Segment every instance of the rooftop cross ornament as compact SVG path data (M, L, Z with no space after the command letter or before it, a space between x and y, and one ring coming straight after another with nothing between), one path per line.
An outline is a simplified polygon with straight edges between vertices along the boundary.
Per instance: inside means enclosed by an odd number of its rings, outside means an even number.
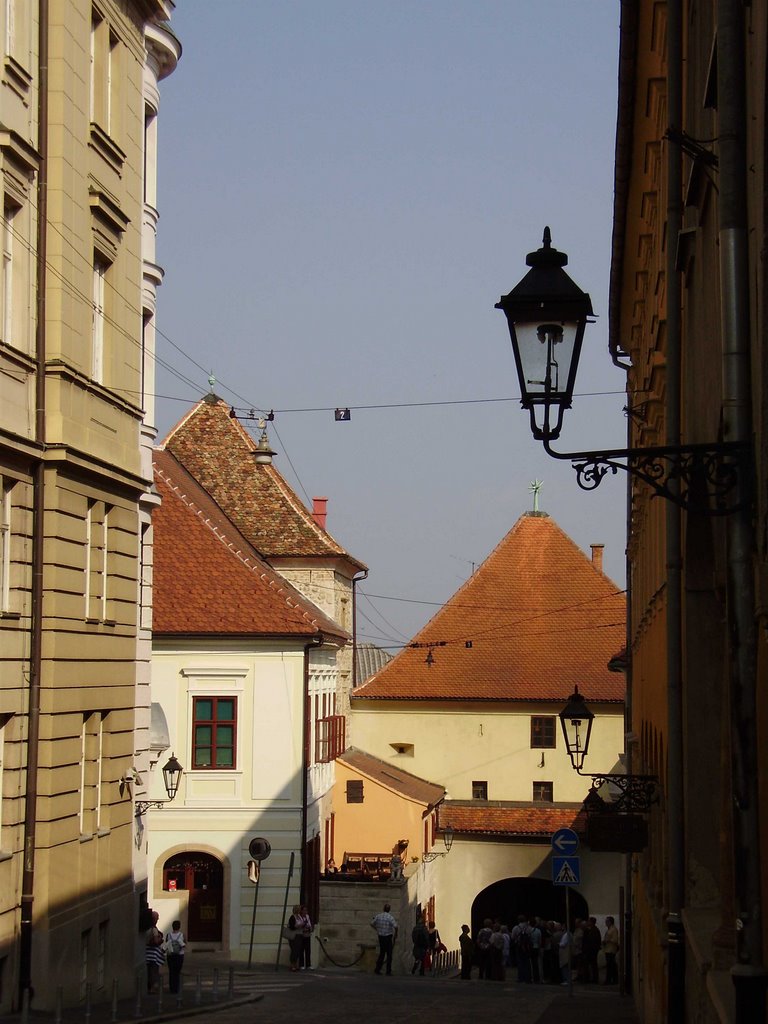
M533 494L533 513L539 513L539 495L543 482L537 479L530 483L529 489Z

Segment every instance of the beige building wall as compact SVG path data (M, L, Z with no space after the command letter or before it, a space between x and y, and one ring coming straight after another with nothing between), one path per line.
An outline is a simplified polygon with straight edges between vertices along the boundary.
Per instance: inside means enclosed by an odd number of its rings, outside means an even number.
M446 787L447 799L466 800L473 798L473 782L486 782L488 800L531 801L533 781L553 782L554 803L582 802L589 786L573 769L565 751L559 719L555 723L556 747L552 749L531 748L531 716L556 716L561 709L540 705L491 705L480 711L477 704L435 704L428 708L414 702L379 701L375 708L368 708L372 701L355 702L349 739L350 743L419 777ZM585 772L611 772L624 748L623 707L590 703L595 718Z
M168 0L76 0L48 5L47 59L40 61L38 2L2 4L0 34L5 50L0 83L0 184L3 196L3 271L0 281L0 655L0 963L3 973L0 1013L19 1007L19 984L30 965L36 1008L52 1008L58 986L69 1004L83 998L86 984L93 985L93 999L108 998L113 977L130 986L137 959L138 907L134 881L132 797L120 781L134 760L137 636L139 614L140 502L152 483L141 458L142 392L142 209L143 203L145 26L148 19L167 20L174 5ZM40 683L39 770L31 770L28 743L30 686ZM31 915L29 927L21 921L22 853L25 842L34 844ZM47 74L48 131L37 129L42 66ZM47 142L47 192L41 198L37 174L43 144ZM34 781L38 789L32 817L25 822L25 795ZM40 607L31 599L34 561L43 587ZM38 243L37 210L44 208L48 199L43 248ZM45 297L45 324L37 325L38 295ZM34 631L40 636L41 661L34 659ZM34 540L35 508L39 508L39 544Z

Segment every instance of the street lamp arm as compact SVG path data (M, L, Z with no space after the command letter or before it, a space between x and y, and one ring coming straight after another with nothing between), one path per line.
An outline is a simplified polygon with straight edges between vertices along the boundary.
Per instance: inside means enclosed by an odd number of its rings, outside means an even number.
M584 802L586 813L595 812L647 812L651 805L659 801L659 778L654 775L637 775L613 773L601 773L595 774L578 771L579 776L591 779L590 790ZM609 785L620 791L612 800L605 800L598 791L605 785Z
M674 502L686 510L694 509L712 515L727 515L741 508L745 499L739 504L728 504L728 498L734 492L738 493L738 483L748 471L749 444L745 442L725 442L581 452L557 452L551 446L549 437L543 436L543 446L550 457L572 462L579 487L588 491L596 489L608 473L615 474L620 469L645 482L656 494ZM700 498L705 492L713 498L713 503L705 506Z

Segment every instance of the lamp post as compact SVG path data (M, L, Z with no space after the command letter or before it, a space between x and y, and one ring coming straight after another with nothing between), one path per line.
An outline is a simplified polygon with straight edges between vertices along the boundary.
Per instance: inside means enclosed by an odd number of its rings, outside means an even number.
M565 410L570 409L586 323L594 316L589 295L580 289L563 269L569 257L552 246L550 228L545 227L542 248L528 254L525 261L531 269L512 290L495 305L507 318L520 388L522 408L529 410L533 437L541 441L550 457L572 462L580 488L593 491L608 473L615 474L621 469L644 481L657 494L686 508L713 515L725 515L742 508L748 499L737 485L746 479L745 466L750 444L742 441L564 453L553 450L550 443L559 437ZM714 500L706 505L698 499L703 487ZM736 503L728 503L735 492Z
M183 772L183 768L173 753L162 769L163 779L168 799L162 800L136 800L135 805L135 817L143 816L150 807L161 807L175 799Z
M646 812L657 799L657 776L614 773L587 774L582 771L583 763L588 753L594 717L577 685L559 715L567 752L577 773L591 779L591 788L584 802L586 812L612 812L619 813ZM606 801L598 792L605 784L614 788L612 799Z

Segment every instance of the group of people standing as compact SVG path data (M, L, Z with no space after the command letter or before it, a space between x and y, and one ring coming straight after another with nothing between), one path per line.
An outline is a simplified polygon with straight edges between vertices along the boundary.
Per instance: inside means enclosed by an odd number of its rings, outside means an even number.
M459 940L461 959L461 979L471 979L473 966L477 966L479 979L505 980L507 968L516 968L518 982L533 983L568 984L573 980L588 983L599 983L598 955L602 949L605 959L605 985L618 984L617 954L619 947L619 933L613 917L606 917L606 931L602 935L594 917L575 920L571 932L561 923L521 914L512 929L498 920L487 919L473 939L468 925L463 925Z
M311 938L314 927L306 905L295 905L289 918L286 933L289 945L290 961L290 970L294 972L301 970L312 970L311 957Z
M434 921L426 921L420 914L411 933L413 962L411 973L423 976L432 969L435 956L447 950L441 939ZM387 975L392 975L392 960L394 944L398 933L398 925L391 912L390 903L385 903L382 912L374 916L370 923L378 935L379 951L374 973L381 974L385 962Z

